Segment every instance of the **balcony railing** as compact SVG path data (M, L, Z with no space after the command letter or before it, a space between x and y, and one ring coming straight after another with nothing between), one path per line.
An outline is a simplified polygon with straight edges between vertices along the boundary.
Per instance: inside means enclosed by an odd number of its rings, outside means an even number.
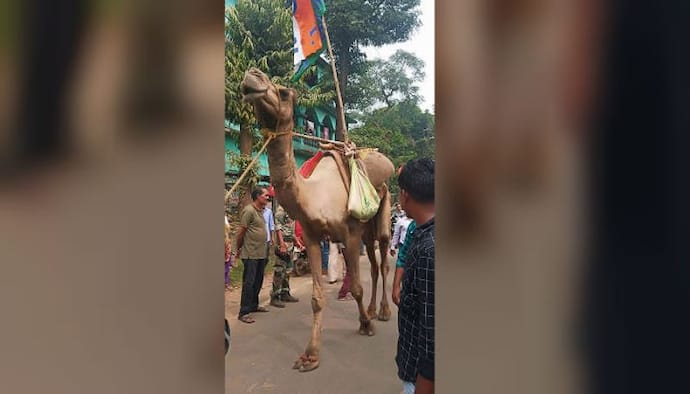
M299 151L306 152L312 154L317 152L319 148L317 140L315 141L299 137L293 137L293 146L294 150ZM296 130L297 133L303 133L303 130Z

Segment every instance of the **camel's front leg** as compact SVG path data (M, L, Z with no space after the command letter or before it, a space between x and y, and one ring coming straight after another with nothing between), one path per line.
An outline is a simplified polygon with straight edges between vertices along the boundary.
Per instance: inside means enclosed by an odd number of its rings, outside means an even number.
M310 340L306 348L305 353L298 358L292 367L302 372L314 370L319 366L319 357L321 344L322 312L325 305L325 300L323 293L321 279L321 250L318 240L312 239L305 235L305 240L307 248L307 253L312 275L313 287L313 292L311 302L313 313L313 325Z
M359 333L362 335L374 336L374 331L373 326L369 317L364 308L362 300L363 298L363 290L360 279L359 270L359 248L360 236L355 236L351 235L347 240L345 252L345 258L348 272L350 275L351 283L350 290L357 303L360 316L360 326Z

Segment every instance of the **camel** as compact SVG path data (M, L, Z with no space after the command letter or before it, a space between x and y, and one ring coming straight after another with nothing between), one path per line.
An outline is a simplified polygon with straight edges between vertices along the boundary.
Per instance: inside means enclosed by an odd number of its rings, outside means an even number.
M296 102L296 91L292 89L273 84L265 74L254 67L246 72L240 87L244 100L253 105L255 116L262 128L265 138L273 138L266 146L271 180L277 197L288 213L302 224L308 256L321 256L319 242L326 234L335 242L342 242L346 246L344 255L348 272L351 276L351 292L358 306L360 324L359 334L374 336L373 317L386 321L391 317L386 288L386 278L389 270L386 253L390 242L390 196L386 182L394 172L394 164L384 155L374 150L362 158L369 179L381 197L381 203L377 214L367 222L363 223L349 216L347 211L348 191L335 158L329 155L323 157L308 178L301 177L297 168L292 145L293 109ZM325 302L322 286L321 263L320 258L310 258L313 283L312 303L313 321L311 336L305 351L292 366L302 372L310 371L318 367L320 360L322 318ZM369 307L365 310L363 304L363 291L360 281L358 264L360 240L364 242L371 265L372 291ZM377 239L381 258L382 296L378 316L376 310L377 284L379 273L374 246Z

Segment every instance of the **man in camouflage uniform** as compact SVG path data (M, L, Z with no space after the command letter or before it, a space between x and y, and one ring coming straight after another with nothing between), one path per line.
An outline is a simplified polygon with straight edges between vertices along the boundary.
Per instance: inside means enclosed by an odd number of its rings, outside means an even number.
M289 280L289 276L287 272L287 265L290 261L292 248L294 243L295 223L287 214L282 207L279 207L275 215L276 223L276 230L279 248L279 254L274 264L274 271L270 305L280 308L285 308L284 302L298 302L298 299L290 294Z

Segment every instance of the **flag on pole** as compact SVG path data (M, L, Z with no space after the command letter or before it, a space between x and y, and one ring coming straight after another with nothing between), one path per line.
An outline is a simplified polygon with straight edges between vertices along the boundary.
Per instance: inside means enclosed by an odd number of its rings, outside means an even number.
M325 12L325 5L324 0L292 0L293 10L294 60L294 74L292 79L294 81L298 80L301 76L311 65L315 64L325 47L326 42L322 24L322 17Z

